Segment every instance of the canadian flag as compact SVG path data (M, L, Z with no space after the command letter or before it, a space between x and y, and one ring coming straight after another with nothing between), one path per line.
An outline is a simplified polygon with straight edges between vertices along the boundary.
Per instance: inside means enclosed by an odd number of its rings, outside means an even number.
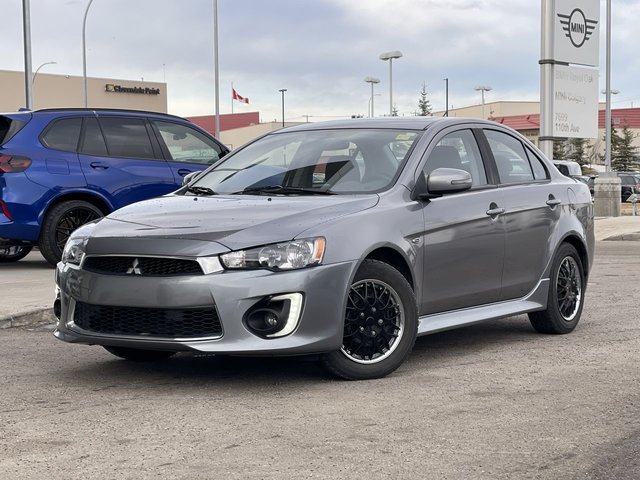
M232 90L232 98L233 100L237 100L243 103L248 104L249 104L249 100L248 97L244 97L238 94L236 90L233 87Z

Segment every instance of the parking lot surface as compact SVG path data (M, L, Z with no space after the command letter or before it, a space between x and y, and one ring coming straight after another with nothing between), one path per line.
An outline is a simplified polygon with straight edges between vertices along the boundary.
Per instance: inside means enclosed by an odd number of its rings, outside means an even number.
M638 317L640 242L598 242L596 264L591 278L582 320L575 332L565 336L546 336L535 333L524 316L420 338L408 362L387 379L351 383L332 379L311 359L291 358L271 359L179 356L158 364L136 364L117 359L98 347L63 344L53 338L49 327L0 330L3 365L0 377L0 471L5 479L140 478L225 479L340 478L553 479L640 478L640 321Z

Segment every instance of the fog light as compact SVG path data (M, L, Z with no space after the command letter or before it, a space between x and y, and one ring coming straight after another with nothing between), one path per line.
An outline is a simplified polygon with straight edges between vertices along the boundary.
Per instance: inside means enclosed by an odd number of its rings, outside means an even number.
M265 298L253 306L245 315L243 321L248 330L255 335L265 338L273 338L285 336L293 332L297 326L299 321L302 308L303 295L299 293L291 293Z

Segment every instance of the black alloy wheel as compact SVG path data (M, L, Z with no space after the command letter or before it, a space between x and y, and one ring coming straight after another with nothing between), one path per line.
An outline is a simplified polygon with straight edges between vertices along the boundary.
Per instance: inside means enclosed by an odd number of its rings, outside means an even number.
M550 275L547 309L529 313L529 318L534 329L541 333L558 334L570 333L577 326L582 312L584 301L584 293L586 282L582 261L575 248L570 243L563 243L558 249L554 258Z
M339 377L350 380L360 380L384 377L395 370L405 361L412 349L417 335L417 307L414 292L407 280L398 270L382 261L368 259L363 262L347 292L347 298L344 319L342 347L338 350L322 355L322 363L330 372Z
M85 224L93 220L103 217L103 212L92 204L84 201L76 200L62 202L51 209L48 213L43 223L39 245L42 254L47 261L54 265L61 259L62 253L67 240L73 231Z

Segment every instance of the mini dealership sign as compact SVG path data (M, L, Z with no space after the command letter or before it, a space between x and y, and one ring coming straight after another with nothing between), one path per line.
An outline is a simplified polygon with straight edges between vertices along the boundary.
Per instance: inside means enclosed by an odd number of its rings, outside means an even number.
M105 84L105 92L126 93L142 94L159 95L160 93L160 88L142 87L125 87L120 85L112 84Z
M552 159L553 141L568 138L596 138L598 134L598 79L600 20L600 0L542 0L541 31L542 35L540 64L541 68L541 107L539 145L545 155Z
M591 66L598 66L599 61L600 5L600 0L556 0L555 3L553 40L554 61Z
M598 134L598 71L591 68L572 66L555 65L554 71L553 106L553 137L580 138L596 138Z

